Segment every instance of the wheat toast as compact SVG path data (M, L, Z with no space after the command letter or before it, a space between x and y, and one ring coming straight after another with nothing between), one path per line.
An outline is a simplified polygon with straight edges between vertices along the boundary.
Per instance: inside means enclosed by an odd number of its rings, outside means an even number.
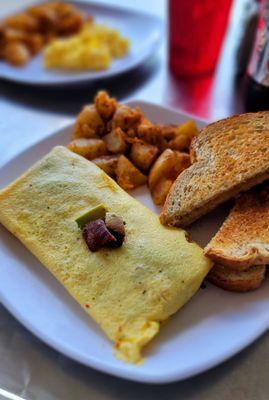
M261 285L265 277L266 268L265 265L253 266L245 270L237 270L231 269L228 267L216 263L209 273L207 279L215 285L223 289L231 291L240 292L246 292L258 289Z
M235 270L245 270L254 265L258 265L269 264L269 185L267 184L241 195L237 200L230 213L219 230L205 248L204 253L214 261Z
M207 125L191 143L191 158L193 164L179 175L170 190L160 217L161 223L173 226L186 226L227 200L245 191L269 178L269 111L236 115Z

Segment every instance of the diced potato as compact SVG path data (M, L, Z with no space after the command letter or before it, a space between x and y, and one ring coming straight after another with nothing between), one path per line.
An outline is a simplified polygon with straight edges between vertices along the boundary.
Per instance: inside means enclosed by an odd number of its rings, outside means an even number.
M114 153L123 153L127 150L127 145L125 141L125 137L124 133L121 128L115 128L109 133L103 137L104 141L105 141L107 149L111 152Z
M43 34L48 33L55 33L56 35L57 25L59 20L59 16L55 7L51 7L50 4L46 3L48 4L39 4L32 6L28 8L28 14L32 15L38 22L39 31L43 33Z
M165 177L166 178L170 175L170 171L173 171L175 166L176 160L176 153L170 149L166 149L158 158L153 165L150 172L149 177L149 186L150 190L153 190L159 181Z
M43 39L45 44L49 44L51 42L57 37L55 32L53 32L47 31L49 32L45 32L43 36Z
M105 127L104 123L96 109L95 105L86 105L82 110L78 116L75 125L72 137L72 139L83 138L94 138L98 136L103 134Z
M193 120L189 120L180 125L176 128L176 136L184 135L188 136L192 138L198 135L199 133L199 131L196 124Z
M60 16L57 26L57 33L61 36L63 36L73 34L77 32L82 28L83 24L83 19L82 15L78 12L74 12L74 13L67 15Z
M100 139L96 139L92 138L90 139L81 138L73 140L69 143L67 147L72 151L90 160L94 159L103 155L106 154L106 146L104 141Z
M176 137L169 142L169 147L175 150L181 151L188 150L190 146L191 142L194 137L198 135L199 132L197 127L195 123L191 120L190 120L179 126L176 129Z
M150 144L157 146L160 150L161 151L165 150L167 147L167 143L165 139L161 134L161 130L159 126L158 125L150 124L141 124L138 126L137 133L138 137L143 141Z
M137 137L138 133L137 133L139 125L145 125L147 126L152 125L150 121L142 114L141 119L138 125L136 124L133 125L133 127L128 128L125 132L127 136L126 140L130 139L130 143L133 143L133 139Z
M163 178L157 183L154 189L154 190L151 191L151 195L154 203L161 206L164 204L168 193L173 183L173 180L167 178Z
M122 129L125 132L129 131L127 130L137 129L137 127L141 121L143 115L139 109L131 108L128 106L123 104L119 104L114 114L112 119L108 124L108 130L112 130L118 127Z
M178 136L170 141L169 142L169 148L174 149L172 150L183 151L187 151L189 148L191 140L187 137L182 135L183 136Z
M148 119L143 115L142 116L140 124L143 125L152 125L151 121Z
M4 57L7 62L15 66L21 66L27 63L30 59L30 53L26 45L22 43L18 42L11 42L7 44L6 44L4 48Z
M118 184L124 189L126 190L130 190L142 185L146 184L147 180L147 177L143 174L123 155L121 155L118 160L117 166L116 169L116 175Z
M90 160L94 163L111 177L115 177L116 173L116 168L118 161L118 156L116 155L106 155Z
M175 138L176 134L177 125L173 124L162 124L164 125L159 125L161 131L161 135L167 140L171 140Z
M158 181L162 178L165 177L170 179L175 180L180 173L190 165L190 156L186 153L181 153L170 149L166 149L158 158L155 162L151 169L149 177L149 186L151 187L155 186Z
M137 128L135 127L136 128L131 128L126 130L126 135L128 140L129 138L131 139L135 138L137 135Z
M41 35L37 33L33 33L28 35L27 35L24 40L24 42L27 46L32 55L34 55L38 53L41 49L43 47L44 41Z
M106 121L112 118L112 117L116 110L117 106L117 102L115 98L109 97L109 95L104 91L99 91L95 97L94 102L96 109L102 118Z
M132 145L130 153L130 157L134 164L140 169L144 171L148 171L150 167L156 158L159 152L159 151L158 147L144 142L139 141L135 141Z
M162 205L165 199L172 184L179 174L190 165L190 156L185 153L181 153L170 149L166 149L158 158L151 169L149 176L149 188L151 192L155 204Z
M4 27L1 30L0 34L0 38L3 44L2 45L3 47L12 44L10 43L14 43L18 44L19 43L25 45L31 54L32 55L36 54L42 47L44 42L42 36L38 33L32 33L26 32L12 28ZM16 52L16 47L15 50Z
M25 39L27 37L32 36L21 30L16 29L3 26L1 26L1 37L2 41L6 44L12 42L23 42Z
M26 32L30 32L37 31L38 27L38 22L33 16L26 12L21 12L21 13L14 15L8 16L4 21L5 26L16 29L21 30Z
M64 2L54 2L42 4L38 7L43 10L41 11L43 16L45 15L51 29L57 30L57 35L63 36L73 34L79 31L83 26L83 22L84 18L82 12L79 11L74 5L68 4ZM57 23L53 25L53 10L56 14L57 18ZM48 14L50 10L51 14Z

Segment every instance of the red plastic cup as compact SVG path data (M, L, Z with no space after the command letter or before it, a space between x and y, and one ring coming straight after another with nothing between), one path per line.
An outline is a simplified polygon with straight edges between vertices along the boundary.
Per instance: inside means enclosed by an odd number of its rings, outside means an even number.
M176 75L180 77L193 77L205 74L209 74L213 72L216 66L228 22L229 14L231 8L232 0L169 0L169 66L171 71Z

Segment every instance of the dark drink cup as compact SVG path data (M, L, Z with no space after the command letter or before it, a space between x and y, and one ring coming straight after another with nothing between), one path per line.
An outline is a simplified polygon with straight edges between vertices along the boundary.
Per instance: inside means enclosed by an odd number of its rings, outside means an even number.
M228 21L232 0L169 0L169 66L171 71L176 75L180 77L192 77L212 73L216 66L226 29Z

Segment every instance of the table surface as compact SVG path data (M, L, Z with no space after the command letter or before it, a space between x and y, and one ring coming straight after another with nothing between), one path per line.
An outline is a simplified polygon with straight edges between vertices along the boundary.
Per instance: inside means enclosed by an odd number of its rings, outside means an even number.
M118 399L148 399L231 400L267 400L269 396L269 337L268 333L235 357L208 372L182 382L166 385L157 386L132 383L108 376L77 364L56 352L41 342L20 325L4 308L0 306L0 399L15 399L14 394L26 399L62 399L66 400L81 399L101 400ZM23 149L72 121L82 105L91 101L93 96L98 89L106 89L121 100L134 99L141 99L163 104L192 113L210 121L243 111L240 89L236 86L234 76L237 45L240 36L239 23L244 0L238 0L235 4L226 39L218 67L214 75L189 81L177 81L167 72L165 38L159 51L142 67L121 77L82 88L65 90L55 90L31 88L0 81L0 135L1 139L0 154L0 165L2 165ZM148 11L161 17L165 24L166 6L165 0L130 0L126 1L114 0L107 3L123 3L127 7ZM21 4L21 0L0 0L0 13L15 9ZM24 0L24 5L30 1Z

